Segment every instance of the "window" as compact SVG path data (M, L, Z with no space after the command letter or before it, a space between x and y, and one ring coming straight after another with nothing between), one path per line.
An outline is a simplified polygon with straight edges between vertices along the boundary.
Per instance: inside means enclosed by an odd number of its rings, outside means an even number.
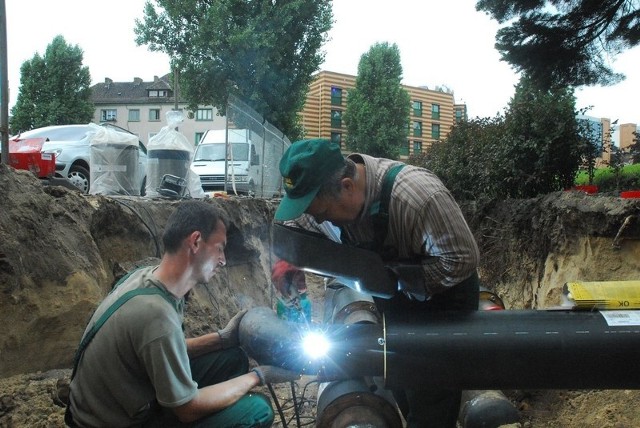
M104 109L102 110L101 111L101 121L104 122L111 121L115 122L117 119L117 110L115 109Z
M159 109L150 109L149 112L149 121L160 121L160 114L161 110Z
M462 121L462 110L458 109L455 112L455 117L456 123L458 123Z
M168 94L169 91L165 89L166 90L149 90L148 92L148 96L151 97L168 97L169 93Z
M342 134L337 132L332 132L331 135L331 142L335 143L341 146L342 138Z
M432 124L431 133L431 137L436 140L439 140L440 138L440 124Z
M418 116L418 117L422 116L422 102L420 101L413 101L413 110L414 116Z
M410 154L409 149L410 145L409 147L410 142L407 140L405 143L400 145L400 155L403 156L409 156Z
M413 136L417 137L421 137L422 135L422 122L418 121L414 121L412 126L413 130Z
M440 119L440 105L436 104L432 104L432 116L431 114L432 119Z
M334 105L342 105L342 89L337 87L332 87L331 90L331 104Z
M210 108L206 109L199 109L196 111L195 120L198 121L213 121L213 110Z
M332 110L331 113L331 128L341 128L342 126L342 112L338 110Z
M195 135L195 145L198 145L200 142L204 134L204 132L196 132Z
M140 120L140 110L138 109L130 109L128 113L128 121L131 122L139 122Z
M422 152L422 142L418 141L414 141L413 144L413 154L418 154Z

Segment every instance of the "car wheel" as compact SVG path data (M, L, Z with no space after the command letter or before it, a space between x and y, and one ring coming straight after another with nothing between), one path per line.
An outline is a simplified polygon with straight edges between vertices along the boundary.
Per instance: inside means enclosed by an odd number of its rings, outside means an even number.
M89 192L90 184L90 175L89 171L85 168L81 166L77 165L73 165L70 169L67 177L70 182L86 194Z

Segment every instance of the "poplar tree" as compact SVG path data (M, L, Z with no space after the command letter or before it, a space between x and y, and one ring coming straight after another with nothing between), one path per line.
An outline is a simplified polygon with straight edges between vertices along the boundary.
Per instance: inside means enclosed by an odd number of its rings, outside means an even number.
M368 154L372 156L394 159L398 158L401 144L406 144L408 134L410 97L407 91L401 86L402 76L402 68L400 60L400 51L396 44L390 45L386 43L375 43L367 53L363 54L360 60L354 89L349 91L347 106L343 117L346 123L347 134L345 138L346 149Z

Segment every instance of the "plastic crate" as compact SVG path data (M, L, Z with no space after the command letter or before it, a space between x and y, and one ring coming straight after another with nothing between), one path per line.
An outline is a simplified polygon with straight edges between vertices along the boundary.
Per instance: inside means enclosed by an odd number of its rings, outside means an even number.
M31 171L37 178L43 178L52 177L55 172L55 155L52 153L47 153L33 152L31 153L9 153L9 165L17 169L26 170Z

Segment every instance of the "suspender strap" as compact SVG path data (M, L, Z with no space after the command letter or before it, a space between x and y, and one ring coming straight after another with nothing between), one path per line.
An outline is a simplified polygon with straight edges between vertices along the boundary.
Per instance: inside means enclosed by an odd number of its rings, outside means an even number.
M127 292L118 298L101 316L83 338L75 355L74 360L74 365L71 378L73 378L77 369L79 362L84 351L96 334L113 313L125 303L132 298L139 295L161 295L166 301L170 303L172 307L175 307L175 302L169 297L165 291L159 288L154 287L152 288L141 288L132 290Z
M388 232L389 210L389 206L391 194L396 177L400 171L404 168L405 164L400 163L390 168L385 174L383 179L379 202L373 205L370 211L373 217L375 234L374 245L377 251L381 251Z

